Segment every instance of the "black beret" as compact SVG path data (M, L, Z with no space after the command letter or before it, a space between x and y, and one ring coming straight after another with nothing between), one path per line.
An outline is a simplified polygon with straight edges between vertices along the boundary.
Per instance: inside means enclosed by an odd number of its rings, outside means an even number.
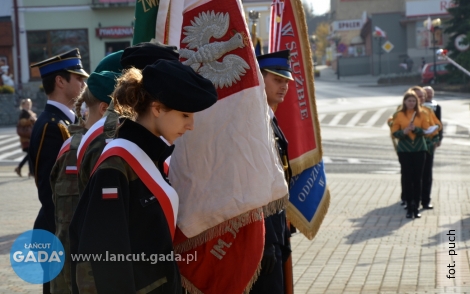
M145 43L140 43L125 49L121 57L121 65L126 68L134 67L141 70L145 68L145 66L152 64L161 59L170 60L179 60L179 54L177 48L174 46L165 45L157 42L143 42Z
M187 112L191 113L201 111L213 105L217 100L217 93L215 88L211 81L196 73L191 67L184 65L178 61L159 60L155 63L144 68L143 73L143 86L146 91L169 108L183 112Z

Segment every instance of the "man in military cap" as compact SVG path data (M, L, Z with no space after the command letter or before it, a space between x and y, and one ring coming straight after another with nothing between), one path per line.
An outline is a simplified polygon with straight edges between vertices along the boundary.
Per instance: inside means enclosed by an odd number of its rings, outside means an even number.
M287 226L285 210L265 218L265 246L263 256L261 263L261 272L259 277L252 288L251 293L284 293L285 289L283 267L291 252L288 239L290 236ZM272 128L274 132L277 150L284 169L286 182L289 183L292 174L290 169L287 151L288 143L277 122L274 112L277 108L278 104L283 102L288 89L288 83L293 80L289 59L290 51L285 50L277 52L258 56L257 60L263 76L265 84L265 90L269 107Z
M75 122L77 118L72 110L76 99L84 89L86 85L84 81L88 76L81 64L80 54L77 48L30 66L39 68L45 93L49 97L44 110L38 118L32 130L29 152L41 207L34 225L34 229L41 229L46 230L54 234L55 232L54 205L52 199L52 192L49 180L51 171L61 147L64 141L70 136L67 130L67 126ZM46 282L43 286L43 293L50 293L50 284Z

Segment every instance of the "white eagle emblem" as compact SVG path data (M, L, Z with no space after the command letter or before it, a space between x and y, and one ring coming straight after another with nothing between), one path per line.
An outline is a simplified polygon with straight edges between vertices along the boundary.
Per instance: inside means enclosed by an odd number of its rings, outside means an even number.
M211 37L218 39L223 37L227 32L229 25L229 14L217 13L212 11L201 13L191 21L191 26L185 26L183 34L186 36L181 42L189 44L186 49L180 49L180 56L188 59L182 63L191 66L193 69L204 77L212 81L216 88L230 87L232 84L237 83L250 67L244 59L234 54L226 55L221 62L216 61L229 52L236 49L245 47L244 37L243 34L237 32L227 41L209 43ZM197 49L195 51L189 49Z

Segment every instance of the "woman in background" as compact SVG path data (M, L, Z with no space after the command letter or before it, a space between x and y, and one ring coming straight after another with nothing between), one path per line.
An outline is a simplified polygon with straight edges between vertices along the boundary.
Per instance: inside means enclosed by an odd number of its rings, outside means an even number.
M25 156L18 166L14 170L18 175L18 176L22 177L21 170L24 164L28 161L29 171L29 175L27 176L32 176L32 171L31 162L29 161L29 157L28 153L30 141L31 133L34 124L37 118L35 113L31 110L32 106L32 101L29 98L21 100L21 102L19 120L17 126L17 133L20 138L21 147L23 152L27 152Z
M422 187L422 178L427 149L426 142L424 136L424 131L430 127L429 123L422 111L419 105L417 95L412 91L407 91L404 96L402 106L394 118L391 131L394 137L398 139L397 152L401 166L402 176L402 189L407 206L406 218L420 218L421 216L418 211L418 206L420 199Z

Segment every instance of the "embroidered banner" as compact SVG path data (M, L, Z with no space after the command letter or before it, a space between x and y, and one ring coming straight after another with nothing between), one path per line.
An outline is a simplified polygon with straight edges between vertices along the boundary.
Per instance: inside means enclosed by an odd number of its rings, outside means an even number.
M293 72L294 81L290 83L284 102L278 106L275 114L279 124L289 143L288 151L292 170L294 177L291 182L290 195L290 203L287 209L288 218L308 239L313 239L319 228L328 209L330 196L326 181L324 166L322 162L322 151L320 131L315 99L314 76L313 65L303 7L300 0L274 0L272 5L273 13L272 27L271 32L275 32L279 35L270 36L270 48L272 52L289 49L291 54L291 65ZM284 11L280 11L283 6Z
M159 0L136 0L135 7L135 26L133 40L133 45L143 42L148 42L155 37L156 29L156 21L159 8ZM165 1L169 3L169 0Z
M178 228L190 239L183 247L197 246L224 233L224 228L231 219L252 215L254 210L261 207L265 207L265 213L270 214L285 206L287 190L282 171L275 152L273 135L270 131L268 108L264 94L264 83L255 58L251 41L240 0L215 1L199 0L186 0L180 12L172 10L169 14L170 40L178 40L180 47L181 61L212 81L216 87L219 97L218 102L210 108L195 114L195 129L176 140L170 167L170 180L180 196L181 202L178 220ZM174 22L180 24L181 31L172 31Z

